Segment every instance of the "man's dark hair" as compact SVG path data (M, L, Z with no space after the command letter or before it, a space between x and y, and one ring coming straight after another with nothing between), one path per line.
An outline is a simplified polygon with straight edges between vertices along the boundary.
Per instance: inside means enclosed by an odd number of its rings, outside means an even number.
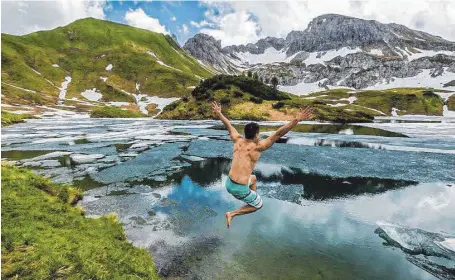
M246 125L244 129L245 138L248 139L254 139L255 136L258 132L259 134L259 126L257 123L253 122L251 122Z

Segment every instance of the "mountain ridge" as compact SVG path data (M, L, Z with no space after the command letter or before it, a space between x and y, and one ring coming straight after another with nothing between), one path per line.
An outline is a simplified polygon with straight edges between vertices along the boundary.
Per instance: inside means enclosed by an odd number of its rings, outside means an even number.
M202 36L198 34L188 40L183 47L184 50L218 72L232 74L252 71L267 83L272 77L277 76L281 88L296 94L304 94L332 87L346 87L354 89L363 89L379 85L383 87L390 83L390 87L396 87L393 82L400 79L415 77L423 72L426 78L433 77L435 72L437 78L430 80L428 87L442 87L452 80L447 77L455 72L455 43L428 33L411 29L403 25L392 23L385 24L372 20L366 20L334 14L326 14L313 19L303 31L292 31L284 38L269 37L261 39L254 44L221 47L220 43L208 35ZM198 50L204 49L205 41L218 47L211 49L212 53L209 57ZM412 85L408 82L403 86L427 86L424 84ZM442 55L437 63L437 55ZM353 68L353 60L357 66ZM428 76L428 69L432 74ZM424 58L433 58L432 61Z

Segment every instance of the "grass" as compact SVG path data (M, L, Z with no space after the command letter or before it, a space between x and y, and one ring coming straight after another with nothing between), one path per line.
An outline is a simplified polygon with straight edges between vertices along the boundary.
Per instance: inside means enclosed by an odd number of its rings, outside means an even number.
M447 104L448 110L455 111L455 95L451 95L453 96L450 96L447 102Z
M67 98L77 97L83 99L80 94L84 90L96 87L103 95L106 101L124 101L129 98L121 94L121 89L132 93L136 92L135 84L139 82L141 93L164 97L175 96L186 96L190 92L186 87L199 85L199 77L208 77L213 75L204 68L193 58L187 55L169 36L121 24L90 18L75 21L66 26L47 31L42 31L20 36L2 34L2 81L17 86L37 91L37 95L49 99L57 99L59 90L55 87L60 86L66 76L72 76L72 81L68 86ZM154 52L160 61L172 67L167 67L158 63L157 59L146 52ZM26 97L16 94L16 101L28 102ZM108 64L113 64L111 72L105 69ZM99 76L108 77L106 82L101 80ZM52 67L53 63L60 67Z
M2 111L1 114L1 122L2 126L6 126L24 122L24 119L33 118L35 118L33 116L26 114L16 114Z
M398 114L413 114L436 115L442 115L442 111L443 103L440 97L435 94L430 93L432 90L418 89L411 89L403 88L401 89L392 89L385 91L379 91L375 90L363 91L356 94L357 98L355 104L375 109L388 114L392 111L392 108L396 108L399 110ZM428 91L428 93L424 92Z
M105 216L97 219L85 218L82 209L73 206L81 196L79 191L68 186L54 184L42 177L33 174L27 170L6 165L2 167L2 230L2 241L1 245L2 253L2 278L29 279L158 279L152 258L148 251L132 246L126 239L122 226L116 219L114 215Z
M95 107L90 113L90 117L95 118L131 118L148 117L142 113L138 111L126 110L124 110L121 108L116 107L112 106L101 106L99 107Z

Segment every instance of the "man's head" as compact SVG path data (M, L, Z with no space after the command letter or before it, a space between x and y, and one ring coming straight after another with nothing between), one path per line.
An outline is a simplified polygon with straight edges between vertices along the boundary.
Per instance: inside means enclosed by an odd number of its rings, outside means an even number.
M250 140L254 140L259 134L259 126L257 123L253 122L251 122L246 125L244 129L245 138Z

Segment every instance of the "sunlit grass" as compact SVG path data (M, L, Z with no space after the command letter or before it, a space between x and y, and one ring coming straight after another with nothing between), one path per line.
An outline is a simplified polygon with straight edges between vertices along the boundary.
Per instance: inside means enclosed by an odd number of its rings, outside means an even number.
M19 279L158 279L152 258L148 251L133 246L127 241L122 227L114 215L105 216L97 219L86 218L82 210L74 205L80 198L82 194L78 190L64 185L52 184L49 180L33 174L25 169L8 166L2 166L2 210L1 214L2 222L2 267L1 274L4 279Z

